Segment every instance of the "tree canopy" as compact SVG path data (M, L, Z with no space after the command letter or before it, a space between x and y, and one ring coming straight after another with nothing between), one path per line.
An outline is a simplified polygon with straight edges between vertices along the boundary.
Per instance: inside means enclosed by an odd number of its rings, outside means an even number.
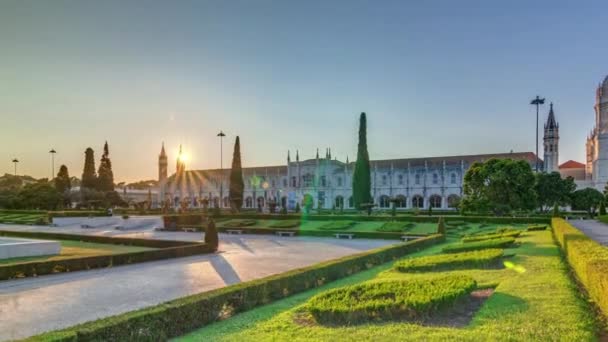
M239 212L242 207L243 203L244 183L242 171L241 159L240 146L240 139L237 135L235 142L232 163L230 174L229 185L229 196L230 202L233 208Z
M576 188L573 177L568 177L563 180L558 172L546 173L542 172L536 174L535 192L537 193L538 205L543 212L557 204L560 206L564 206L570 203L571 197Z
M104 145L104 151L101 158L99 167L98 172L97 186L97 190L104 192L114 191L114 180L111 161L109 157L109 149L107 140Z
M604 197L601 192L593 188L587 188L575 191L572 195L572 209L577 210L585 210L589 215L593 215L600 204L600 202L604 201Z
M370 204L374 201L371 195L371 180L369 156L366 137L367 133L366 115L363 111L360 116L358 149L356 162L353 177L353 201L355 208L360 209L363 204Z
M85 151L85 159L82 177L81 184L81 188L90 189L97 189L97 175L95 170L95 166L94 153L93 149L89 147Z

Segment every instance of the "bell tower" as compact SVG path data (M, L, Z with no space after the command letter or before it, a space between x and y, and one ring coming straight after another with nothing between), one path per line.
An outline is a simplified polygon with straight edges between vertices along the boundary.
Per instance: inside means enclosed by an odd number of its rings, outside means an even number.
M167 179L168 173L168 169L167 171L168 164L167 157L164 146L164 142L163 141L160 154L158 158L158 180L159 182L163 182Z
M553 103L550 104L550 109L547 121L544 127L544 171L548 173L553 172L559 172L559 125L556 120L553 108Z

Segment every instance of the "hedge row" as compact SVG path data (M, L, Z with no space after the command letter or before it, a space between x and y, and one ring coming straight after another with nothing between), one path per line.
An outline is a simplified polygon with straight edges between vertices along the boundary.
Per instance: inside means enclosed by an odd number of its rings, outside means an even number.
M496 233L479 235L475 235L462 238L461 241L464 243L469 243L473 242L489 240L507 237L511 237L515 238L519 236L521 233L521 231L506 231L508 232Z
M445 253L456 253L468 251L472 251L485 249L500 248L505 248L509 246L514 243L515 239L516 238L510 237L501 238L481 241L465 243L459 243L451 244L443 248L442 251Z
M48 214L50 218L59 217L91 217L89 216L99 217L110 216L107 211L75 210L71 211L49 211Z
M608 249L588 237L583 233L561 218L554 218L552 222L553 232L554 237L562 248L566 258L576 276L587 291L590 297L600 309L606 318L608 315Z
M36 261L4 265L0 265L0 280L4 280L66 272L70 272L138 263L190 256L214 252L215 248L209 245L202 243L192 243L189 245L165 248L145 251L124 253L119 254L69 258L60 260Z
M417 321L427 317L432 313L453 305L458 301L469 295L476 287L476 283L474 279L468 276L460 275L451 275L422 280L400 280L370 282L329 290L315 296L308 301L307 306L309 311L318 322L329 324L348 325L380 321Z
M395 263L394 269L400 272L422 272L431 271L476 268L482 268L495 265L503 256L504 254L502 249L486 249L482 250L459 253L442 254L426 256L421 257L404 259Z
M423 239L373 250L321 263L311 266L256 280L237 284L211 291L182 298L147 308L86 323L55 332L51 332L29 338L28 341L163 341L173 337L180 336L218 320L291 295L305 291L370 268L399 258L406 254L414 252L443 241L444 237L440 235L434 235Z

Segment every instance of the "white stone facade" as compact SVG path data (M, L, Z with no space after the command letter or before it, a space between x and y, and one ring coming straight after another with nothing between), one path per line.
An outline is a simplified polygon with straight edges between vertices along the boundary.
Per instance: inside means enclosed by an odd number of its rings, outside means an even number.
M602 191L608 181L608 75L598 87L596 91L596 103L594 107L595 113L595 125L587 138L586 147L586 156L585 181L578 183L579 187L592 187Z

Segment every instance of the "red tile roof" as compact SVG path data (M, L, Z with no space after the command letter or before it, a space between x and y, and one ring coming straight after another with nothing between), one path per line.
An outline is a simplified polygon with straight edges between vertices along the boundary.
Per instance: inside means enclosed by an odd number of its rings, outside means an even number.
M559 166L559 169L576 169L585 168L585 165L579 162L574 161L572 160L568 160L568 161L564 163Z

